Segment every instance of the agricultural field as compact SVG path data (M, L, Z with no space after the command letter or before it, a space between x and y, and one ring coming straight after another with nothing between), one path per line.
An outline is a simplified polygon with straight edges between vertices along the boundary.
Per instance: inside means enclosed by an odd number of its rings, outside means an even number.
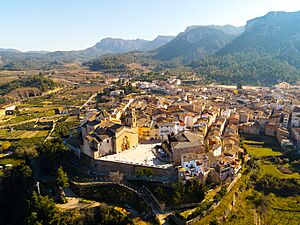
M23 112L18 115L12 116L8 116L0 119L0 126L2 125L19 124L17 123L27 122L31 122L35 121L40 118L49 117L55 116L55 112L54 109L47 109L49 110L44 109L44 111L32 111L30 110L26 112Z
M244 140L243 139L243 144L244 146L247 150L249 154L256 158L262 157L273 156L280 156L282 151L282 150L277 140L273 137L251 135L241 135Z
M281 224L298 225L300 220L300 204L299 206L300 196L285 197L281 197L274 194L265 195L253 189L255 188L249 184L249 175L243 175L242 177L230 192L227 193L215 210L205 216L195 224L198 225L206 225L210 222L217 221L221 224L227 225L254 224L258 224L258 220L263 224ZM256 201L263 201L263 205L258 206ZM224 216L227 217L225 221L221 220Z
M25 161L23 159L19 159L10 157L11 158L0 158L0 164L1 166L5 165L10 164L14 166L16 166L21 164Z
M229 193L227 193L215 210L201 218L202 219L195 224L200 225L206 225L211 222L217 222L220 224L228 225L253 224L275 224L282 225L286 224L293 225L298 225L300 220L300 195L295 194L288 192L288 196L283 196L272 193L264 193L256 189L256 185L254 180L272 176L279 180L286 179L295 179L300 181L300 174L289 170L290 166L288 162L281 162L282 160L278 159L283 153L276 139L272 137L249 135L242 135L243 141L243 147L253 156L254 161L243 169L243 174L241 178ZM284 167L288 173L280 169ZM277 160L273 160L275 156ZM281 164L276 161L279 160ZM256 165L254 167L252 163Z
M11 139L21 139L26 138L41 137L45 137L47 136L49 131L47 130L35 130L31 131L25 130L12 130L12 131L8 129L1 129L0 132L0 139L10 140Z
M28 106L34 107L38 107L55 108L63 106L82 106L93 94L98 92L102 90L104 88L101 86L96 86L91 84L89 85L84 85L76 87L67 87L62 90L58 92L43 96L33 98L29 98L21 102L24 104Z
M260 167L259 173L259 177L263 177L265 175L270 174L278 178L288 178L286 179L293 178L300 179L300 174L298 173L285 173L281 172L278 168L279 166L269 161L260 160L259 162L258 160L259 169ZM287 164L286 167L288 166Z

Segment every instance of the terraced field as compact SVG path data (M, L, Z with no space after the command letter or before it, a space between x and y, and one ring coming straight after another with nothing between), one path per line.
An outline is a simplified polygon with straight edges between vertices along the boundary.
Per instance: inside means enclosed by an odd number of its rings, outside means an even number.
M234 187L222 200L217 208L213 211L199 220L196 224L199 225L206 225L211 223L209 222L219 222L218 224L230 225L255 224L299 225L300 217L300 195L292 195L288 197L284 197L271 193L265 194L256 190L254 186L250 181L251 175L257 175L258 178L262 178L266 175L272 175L277 178L282 179L300 179L300 174L295 172L283 173L279 168L280 166L288 168L289 164L288 163L280 165L269 159L283 155L283 151L274 137L259 136L251 135L242 135L243 141L243 146L246 150L254 159L259 168L242 175L242 177Z
M39 137L45 137L47 136L49 131L47 130L28 131L26 130L15 130L11 131L8 129L1 129L0 132L0 139L7 139L5 140L18 139L28 138Z

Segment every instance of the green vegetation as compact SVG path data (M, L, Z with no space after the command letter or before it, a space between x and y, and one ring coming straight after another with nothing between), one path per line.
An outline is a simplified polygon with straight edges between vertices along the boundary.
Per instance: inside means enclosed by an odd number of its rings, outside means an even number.
M30 214L26 217L25 222L26 220L25 224L29 225L34 224L42 224L56 224L54 225L62 224L61 222L62 218L60 217L58 209L55 206L54 200L50 198L47 196L41 196L39 195L35 192L33 192L32 197L30 201L30 206L29 210Z
M35 224L48 225L66 225L64 224L75 225L79 224L81 225L85 224L90 225L96 225L101 224L105 225L116 224L126 225L133 224L132 220L127 216L110 207L104 206L97 207L78 210L67 211L63 212L59 211L56 207L53 199L46 196L37 195L34 191L31 199L29 211L27 216L25 219L25 224L31 225Z
M0 145L0 153L5 151L9 150L11 146L11 142L7 141L3 141L5 142L1 142Z
M60 137L64 138L69 136L70 129L75 127L79 125L79 121L71 121L67 122L62 122L58 123L52 136L56 137Z
M68 185L68 178L67 173L63 170L64 169L60 166L57 171L56 180L56 184L60 187L68 187L69 183Z
M261 221L261 224L298 224L300 217L300 207L299 209L300 194L299 190L300 174L289 171L294 161L298 156L294 153L283 151L278 144L276 139L272 137L253 135L242 135L242 146L248 152L255 157L248 161L243 170L243 175L232 189L220 200L219 193L213 198L219 202L219 205L212 211L207 214L202 216L196 225L206 225L208 221L212 224L236 225L241 224L255 224ZM194 209L180 213L179 218L186 219L193 218L197 215L203 215L196 212L203 212L200 205L200 209ZM261 150L262 148L268 148L262 153ZM280 169L283 166L286 170Z
M300 73L299 69L285 61L278 58L272 54L262 53L253 51L248 53L243 52L224 55L209 56L193 62L188 65L200 75L213 82L216 82L224 84L259 85L264 85L268 86L273 85L281 81L284 81L294 83L300 78Z
M270 174L266 174L264 177L257 180L255 185L255 189L262 192L266 194L273 193L275 194L283 197L294 196L300 195L300 180L298 179L284 179L278 178Z
M271 175L278 178L286 177L287 178L295 178L300 179L300 174L296 172L294 172L284 173L280 171L278 165L281 165L277 163L275 164L269 161L265 160L261 160L257 162L260 169L259 172L259 176Z
M113 183L101 183L103 184L98 184L82 185L78 184L72 185L73 187L74 192L79 196L86 199L115 204L124 205L128 205L128 204L136 210L140 212L144 212L148 210L146 207L146 205L137 194L131 190L124 187L120 185Z
M127 66L119 60L121 59L116 56L111 56L109 57L101 58L97 60L92 61L91 65L90 66L91 70L95 70L95 71L99 70L109 72L123 72L126 70Z
M191 203L196 203L201 202L204 198L207 187L197 180L192 181L188 181L185 185L181 183L174 183L170 185L164 184L157 182L135 181L130 182L138 186L144 186L148 188L154 195L160 203L164 204L168 207L174 207L178 206L182 204Z
M57 170L58 167L61 166L62 162L65 157L67 152L67 147L63 144L62 139L55 138L57 139L52 139L49 141L44 142L37 148L38 152L39 158L38 157L40 168L42 173L48 175L52 175L56 174Z
M257 158L271 156L278 156L282 155L282 151L283 151L278 142L274 137L270 137L262 135L259 136L257 135L242 134L241 137L242 137L241 146L245 148L247 152L247 153L251 154L253 157Z
M259 169L245 171L242 177L229 193L225 195L218 206L213 211L202 217L199 221L194 224L199 225L206 225L208 221L215 221L219 224L229 225L250 224L255 224L259 219L262 224L288 224L297 225L300 218L299 207L298 203L300 199L300 195L295 195L291 197L284 197L270 193L269 194L255 190L256 181L250 179L251 176L257 173ZM285 181L281 181L281 184L285 185ZM281 190L276 187L275 185L275 190ZM276 183L270 183L271 185Z
M129 52L129 53L114 55L107 55L103 56L98 59L93 60L83 65L88 65L90 69L95 71L100 70L106 72L120 72L129 71L129 68L125 65L133 63L138 63L146 66L150 64L153 64L158 63L152 58L151 54L147 53L139 52Z
M11 164L13 166L17 166L22 164L23 162L24 164L24 160L22 159L11 157L8 157L4 158L0 158L0 165L4 166L8 164Z
M33 138L30 138L18 140L19 141L13 142L13 143L12 147L15 153L18 158L25 158L25 154L29 159L32 159L36 157L38 153L37 152L38 147L41 146L44 140L44 137L37 137Z
M138 176L145 176L149 177L153 175L153 170L150 168L142 168L138 169L136 173L137 173Z
M8 83L4 84L0 86L0 95L3 95L8 93L18 88L31 87L37 88L38 89L42 92L44 92L53 89L55 86L54 81L48 78L41 76L32 76L25 79L21 79L12 81Z
M33 57L33 55L28 55L21 53L22 54L4 55L1 58L2 63L0 65L0 70L12 70L17 71L35 69L49 69L58 68L63 66L67 59L63 59L65 60L59 61L52 57L48 56L44 58L38 57ZM40 54L37 55L41 56Z
M0 224L23 224L27 211L28 203L26 200L30 198L34 183L33 179L32 177L33 173L31 169L28 165L22 164L10 169L6 170L2 178L2 189L0 189L0 206L2 210L0 212Z
M42 137L46 137L48 135L48 131L47 130L43 130L37 131L39 130L34 131L20 130L14 130L12 131L8 129L1 129L0 132L0 139L13 140L21 139L26 138Z

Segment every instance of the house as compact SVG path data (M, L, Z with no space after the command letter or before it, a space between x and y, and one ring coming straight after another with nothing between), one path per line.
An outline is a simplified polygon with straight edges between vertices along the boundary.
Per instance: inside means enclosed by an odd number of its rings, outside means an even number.
M16 109L16 105L12 105L5 108L5 115L13 115L14 114Z
M259 123L255 122L248 122L250 123L245 123L240 125L239 128L242 133L250 134L254 134L258 135L260 132L260 128Z
M115 90L110 92L110 96L124 95L122 94L124 94L124 90Z
M282 121L284 127L287 128L288 128L290 119L290 114L288 113L289 114L285 114L283 119L283 123Z
M167 144L166 142L164 148L169 155L172 159L175 164L176 165L180 165L181 161L181 157L183 154L190 153L203 153L205 152L204 141L200 135L192 133L188 131L183 131L185 132L179 132L177 135L169 136Z
M83 142L82 152L94 159L106 155L119 153L126 150L134 148L138 145L138 131L136 115L134 110L129 114L125 115L122 119L124 122L124 124L120 124L109 121L103 121L95 119L91 121L88 121L81 126Z
M248 123L250 118L250 117L249 113L242 111L240 111L239 114L239 123Z
M277 123L268 123L267 125L266 123L265 130L265 135L270 136L274 136L274 137L276 136L276 132L279 126L279 124Z
M168 135L176 135L178 132L186 130L185 129L185 124L182 122L178 120L177 121L175 120L170 121L170 119L167 119L160 122L157 122L157 124L159 131L159 135L160 139L164 140L168 139Z
M291 127L300 127L300 107L298 106L296 107L295 107L292 113L291 120Z
M228 123L230 124L234 124L238 125L240 120L240 115L237 113L235 113L231 115L228 119Z
M215 157L220 156L222 152L222 145L218 144L215 144L215 146L214 144L210 150L210 152L212 152Z
M292 138L293 138L296 144L296 147L300 148L300 128L292 128L291 131Z
M151 123L147 123L142 126L138 126L139 139L142 143L143 140L149 141L150 140L156 140L160 139L159 132L159 128L156 123L156 122L152 120L152 121L149 122Z
M282 148L286 150L288 149L292 149L293 147L293 143L290 139L290 133L287 129L283 127L279 127L277 130L276 135L276 137Z
M219 176L220 180L225 180L227 177L232 175L234 171L232 167L231 166L231 161L228 161L223 159L223 160L220 161L217 165L215 169L215 170Z
M282 82L280 83L275 85L275 88L280 89L290 89L290 84L286 82Z
M207 152L209 153L203 153L199 154L191 153L183 154L181 157L181 165L178 170L179 177L179 181L184 183L188 180L195 179L197 179L204 183L207 177L211 170L211 168L215 168L218 162L219 158L214 156L211 152Z

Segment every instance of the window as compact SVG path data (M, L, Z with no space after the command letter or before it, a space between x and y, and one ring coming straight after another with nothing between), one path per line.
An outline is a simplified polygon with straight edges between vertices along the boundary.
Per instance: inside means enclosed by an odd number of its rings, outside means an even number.
M107 143L109 143L109 140L107 140Z

